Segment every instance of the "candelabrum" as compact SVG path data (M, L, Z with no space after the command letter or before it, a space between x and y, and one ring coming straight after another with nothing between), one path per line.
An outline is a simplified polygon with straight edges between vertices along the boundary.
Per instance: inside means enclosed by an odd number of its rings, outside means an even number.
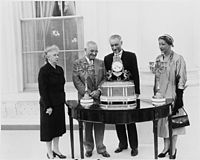
M82 106L87 108L89 106L93 104L93 98L89 95L88 90L88 84L87 80L89 75L92 74L94 74L94 65L89 65L89 64L85 62L84 65L83 63L82 71L84 75L85 83L85 92L84 97L81 98L80 102Z
M167 63L159 60L155 61L157 62L149 62L149 67L152 73L155 74L155 81L154 92L154 96L152 97L152 101L155 102L165 102L165 99L163 95L161 94L160 89L160 78L161 74L165 72L167 67Z

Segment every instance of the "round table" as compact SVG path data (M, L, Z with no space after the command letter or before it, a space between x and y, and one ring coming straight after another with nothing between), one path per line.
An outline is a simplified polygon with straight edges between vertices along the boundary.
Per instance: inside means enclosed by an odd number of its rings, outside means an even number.
M70 125L70 136L71 140L72 158L74 158L74 147L73 126L73 119L74 119L78 120L79 128L80 150L81 158L84 158L83 139L83 122L103 123L108 124L125 124L132 123L149 121L153 121L154 144L154 156L156 160L158 157L158 146L157 125L158 119L166 117L169 117L169 128L170 142L172 139L171 117L171 108L173 101L172 99L166 99L166 103L161 105L155 106L152 105L151 100L143 100L137 99L137 104L135 109L118 109L112 110L102 109L100 104L94 104L89 107L91 108L85 108L81 106L79 102L75 100L67 100L66 104L68 108L68 112ZM170 158L171 156L171 146L170 148Z

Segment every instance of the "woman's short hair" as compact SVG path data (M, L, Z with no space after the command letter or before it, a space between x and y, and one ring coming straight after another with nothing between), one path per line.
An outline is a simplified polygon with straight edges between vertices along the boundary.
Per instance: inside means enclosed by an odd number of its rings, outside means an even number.
M161 39L165 41L167 44L172 46L173 47L174 47L173 42L174 44L174 39L172 38L173 37L167 34L165 34L161 36L157 39L160 40Z
M59 51L59 47L56 45L50 45L52 46L47 46L44 51L44 57L47 62L47 56L48 52L55 51L59 52L57 51Z
M47 47L46 48L44 51L46 55L48 52L55 51L59 51L59 47L56 45L52 45Z

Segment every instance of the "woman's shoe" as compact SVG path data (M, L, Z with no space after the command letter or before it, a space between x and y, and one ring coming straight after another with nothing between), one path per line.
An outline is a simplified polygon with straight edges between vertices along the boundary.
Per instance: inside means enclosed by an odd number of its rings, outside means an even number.
M57 156L61 159L66 159L66 156L61 154L60 155L53 151L53 155L56 157Z
M168 152L169 152L169 148L166 152L162 153L159 154L158 157L161 158L165 157Z
M175 154L171 156L173 157L170 159L176 159L177 148L176 150L175 148Z

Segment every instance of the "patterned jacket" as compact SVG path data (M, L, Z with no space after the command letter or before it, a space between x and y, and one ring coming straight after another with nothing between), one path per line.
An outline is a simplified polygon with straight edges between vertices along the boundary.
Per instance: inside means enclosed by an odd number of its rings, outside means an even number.
M89 64L86 58L84 56L83 58L76 60L73 65L73 69L72 78L74 85L78 92L78 99L80 99L84 96L85 90L85 77L84 66L85 64L89 65ZM98 89L98 87L104 78L105 74L105 69L103 61L98 59L95 59L93 63L94 63L94 70L93 70L89 72L87 80L88 90L89 93L93 91Z

